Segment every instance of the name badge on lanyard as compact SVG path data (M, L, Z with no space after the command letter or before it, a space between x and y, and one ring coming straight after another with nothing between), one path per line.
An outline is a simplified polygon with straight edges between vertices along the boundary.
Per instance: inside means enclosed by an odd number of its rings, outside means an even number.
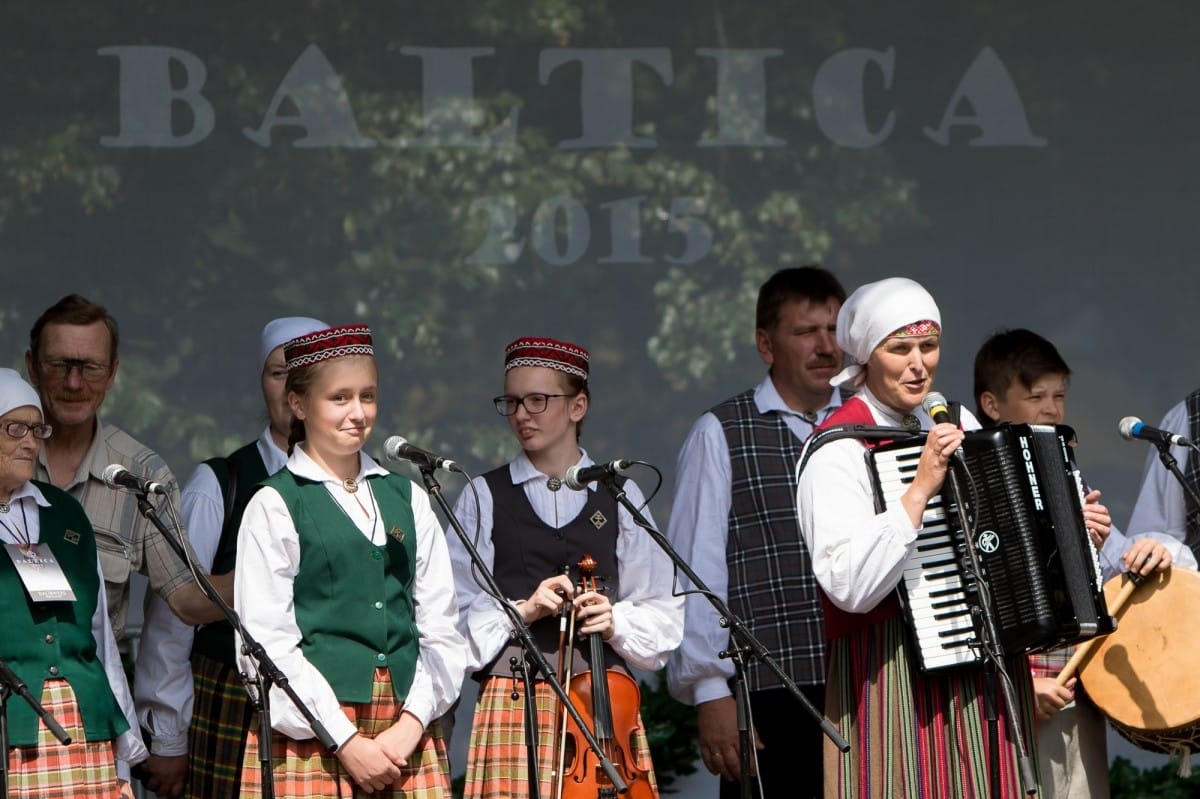
M49 546L45 542L32 545L20 544L5 544L5 551L14 564L18 575L33 602L38 603L60 601L75 601L76 597L69 582Z

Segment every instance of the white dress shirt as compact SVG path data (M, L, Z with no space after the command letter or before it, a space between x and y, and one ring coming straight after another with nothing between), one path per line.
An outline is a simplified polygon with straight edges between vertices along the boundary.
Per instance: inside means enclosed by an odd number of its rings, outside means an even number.
M624 507L618 508L618 534L616 551L619 573L619 595L612 604L613 634L608 643L630 666L651 671L662 668L669 652L678 646L683 630L683 599L672 595L673 563L649 535L635 524L630 513ZM457 536L450 536L449 547L461 609L459 626L471 646L469 671L475 672L491 661L511 641L512 624L500 604L477 583L469 554ZM549 491L546 475L538 471L523 451L508 467L514 484L521 485L539 519L556 530L573 521L585 507L587 494L563 486L557 491ZM493 499L484 477L480 476L471 481L480 501L477 509L471 488L463 489L453 510L489 570L494 566L495 550L492 539ZM644 503L643 493L631 479L624 483L628 499L638 508ZM579 464L586 467L594 463L583 451ZM607 490L592 483L584 491ZM641 508L642 514L653 524L649 509ZM507 597L511 602L526 597Z
M129 781L131 767L149 756L139 730L133 702L108 614L105 585L98 558L96 567L99 583L96 608L91 620L91 631L96 643L96 653L108 679L109 685L130 728L116 739L117 772L120 779ZM39 507L51 507L39 489L27 481L10 499L8 517L21 516L25 535L29 543L36 544L40 541L40 520ZM0 542L7 544L23 543L8 529L0 524ZM41 686L29 686L35 698L41 698ZM9 701L19 701L13 696Z
M825 445L812 454L798 480L797 502L802 532L811 554L815 576L832 603L845 611L856 613L868 612L893 591L900 580L907 557L920 529L914 526L900 503L895 503L882 513L875 513L872 482L864 456L864 446L858 439L840 439ZM864 387L857 396L870 410L877 425L902 427L902 415L882 404ZM964 407L959 421L965 430L979 428L977 419ZM912 411L921 422L922 429L929 429L933 424L922 408Z
M683 444L677 460L676 491L667 534L673 546L703 582L725 603L728 599L728 569L726 561L729 515L732 503L732 467L725 433L715 415L708 411L696 421ZM687 621L682 644L669 660L668 689L677 700L694 705L731 695L728 682L735 670L730 659L717 657L719 652L728 648L729 632L719 625L718 615L709 601L700 595L687 595L685 616ZM840 393L834 390L828 403L812 421L786 405L768 375L755 389L754 400L759 413L777 412L799 441L804 441L814 429L841 405Z
M195 629L180 620L157 593L148 591L142 638L150 644L139 656L134 691L139 720L152 734L151 750L155 755L176 756L188 753L188 730L193 712L194 684L189 661ZM181 497L181 515L199 567L209 574L214 563L224 523L225 509L222 488L213 470L202 462L193 472L183 487ZM283 468L287 460L287 454L276 446L268 426L255 443L269 475ZM185 672L169 665L180 662L189 664Z
M301 555L299 537L282 496L272 488L259 489L245 510L239 534L235 581L235 607L245 627L288 678L293 689L340 746L356 732L356 726L346 718L328 681L305 657L298 646L302 635L294 614L293 589ZM414 485L412 497L417 553L412 590L420 652L413 681L403 708L425 725L448 710L458 696L465 672L466 646L456 627L457 607L444 533L423 490ZM373 543L382 544L386 533L374 518L367 520L354 496L341 489L342 480L326 473L297 445L286 466L295 475L327 484L331 496ZM300 741L315 736L307 720L278 687L271 687L270 706L273 729ZM360 451L359 482L369 475L389 473ZM239 641L238 667L249 673L255 672L254 660L240 653Z
M1128 526L1129 538L1150 537L1165 544L1171 552L1174 564L1193 569L1198 567L1192 550L1185 543L1187 534L1186 513L1186 501L1183 488L1179 482L1160 461L1157 448L1152 446L1148 448L1140 490ZM1187 405L1185 400L1171 408L1161 421L1159 428L1185 437L1189 436ZM1185 471L1189 448L1174 446L1170 451L1177 461L1181 471Z

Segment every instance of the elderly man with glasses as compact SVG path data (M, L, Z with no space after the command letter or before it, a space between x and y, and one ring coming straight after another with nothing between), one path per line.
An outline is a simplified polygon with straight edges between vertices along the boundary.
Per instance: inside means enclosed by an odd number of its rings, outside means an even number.
M102 477L107 464L118 464L141 477L167 486L172 503L179 505L177 480L161 457L120 429L99 419L98 411L115 380L119 364L117 323L103 307L72 293L47 310L34 322L25 359L30 382L36 389L53 436L45 440L34 477L69 492L82 505L94 529L112 627L123 656L131 652L126 623L130 600L130 575L136 571L148 577L150 585L185 623L194 625L217 620L221 614L195 584L189 570L161 534L139 511L135 493L109 490ZM180 792L187 764L187 733L192 703L192 681L186 652L161 651L154 641L144 641L137 662L138 715L151 734L151 758L147 763L147 787L165 797ZM159 516L173 535L179 536L166 512ZM219 586L232 603L231 586Z

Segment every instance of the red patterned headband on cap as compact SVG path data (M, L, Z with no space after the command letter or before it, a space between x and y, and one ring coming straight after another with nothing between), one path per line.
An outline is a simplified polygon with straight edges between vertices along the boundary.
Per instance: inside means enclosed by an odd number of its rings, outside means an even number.
M941 331L938 323L932 320L922 320L908 325L893 332L889 337L908 337L932 335L940 334Z
M548 338L521 337L515 340L505 348L505 372L519 366L535 366L553 369L578 377L584 380L588 380L589 356L588 351L576 345Z
M288 370L310 365L325 360L350 355L374 355L370 328L365 324L332 327L293 339L284 345L285 365Z

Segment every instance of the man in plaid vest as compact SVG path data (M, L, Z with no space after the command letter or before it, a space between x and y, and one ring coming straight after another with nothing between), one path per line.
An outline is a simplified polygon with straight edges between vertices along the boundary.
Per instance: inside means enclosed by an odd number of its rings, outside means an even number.
M803 442L812 430L840 406L842 398L828 382L842 367L843 356L835 341L835 322L846 293L833 274L819 267L807 266L776 271L760 289L756 310L756 347L769 372L760 384L713 407L694 424L678 456L675 500L667 533L674 546L709 588L724 600L818 709L824 706L824 642L819 592L799 529L795 501L795 468ZM700 753L707 770L722 777L721 797L737 797L742 776L735 700L731 692L734 664L718 655L730 645L729 635L707 599L695 594L687 596L684 641L668 663L668 685L674 697L697 708ZM746 671L759 777L766 796L819 796L822 784L821 729L765 665L751 660ZM801 786L794 775L805 775Z

